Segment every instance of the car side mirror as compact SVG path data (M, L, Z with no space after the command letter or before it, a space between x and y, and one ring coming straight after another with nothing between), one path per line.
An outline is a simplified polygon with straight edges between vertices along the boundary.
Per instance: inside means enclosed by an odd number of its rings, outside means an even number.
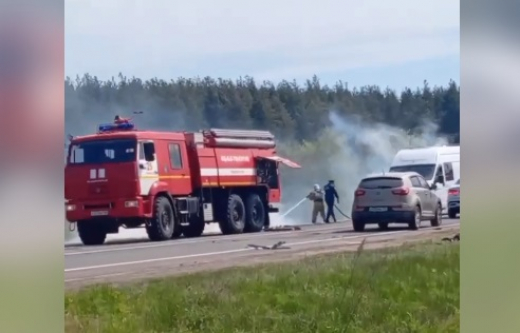
M430 186L430 190L436 190L437 188L437 187L436 183L434 183Z

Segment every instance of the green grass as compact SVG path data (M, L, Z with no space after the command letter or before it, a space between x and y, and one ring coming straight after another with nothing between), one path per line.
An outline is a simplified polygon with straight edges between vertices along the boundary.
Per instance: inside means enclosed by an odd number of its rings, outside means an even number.
M356 254L340 254L315 257L292 263L272 264L251 268L241 268L162 279L125 287L98 286L66 295L65 302L66 332L122 332L126 333L171 332L271 332L275 333L334 332L370 332L379 333L402 332L459 332L459 245L430 243L382 251L360 251Z

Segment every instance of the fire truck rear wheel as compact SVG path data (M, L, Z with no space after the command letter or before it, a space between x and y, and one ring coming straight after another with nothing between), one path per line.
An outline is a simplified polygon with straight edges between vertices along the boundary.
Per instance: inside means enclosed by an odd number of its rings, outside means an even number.
M229 234L238 234L243 233L245 226L245 218L246 216L245 211L245 206L240 196L236 194L231 194L228 199L228 203L227 208L225 219L223 221L219 221L220 228L222 233L226 235Z
M96 221L86 220L82 220L77 223L79 237L84 245L102 245L105 241L107 233L106 231L100 223L96 223Z
M245 232L258 232L263 230L265 223L266 217L264 204L261 199L259 195L255 194L248 195L246 202L246 211Z
M174 228L176 227L174 218L173 209L168 198L163 196L159 196L155 199L154 208L154 213L149 225L146 229L150 240L155 241L161 241L171 239L174 232Z

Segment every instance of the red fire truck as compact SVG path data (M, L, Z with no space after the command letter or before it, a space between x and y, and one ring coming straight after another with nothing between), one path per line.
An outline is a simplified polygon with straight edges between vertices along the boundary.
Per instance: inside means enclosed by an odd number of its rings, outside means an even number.
M276 145L273 134L266 131L257 131L210 129L197 132L161 132L136 130L132 122L116 122L112 124L100 125L96 134L71 138L65 170L66 219L71 223L76 223L80 238L85 245L96 245L103 244L108 233L118 233L120 227L135 228L145 226L150 240L159 241L179 237L199 237L203 232L206 224L214 222L218 223L223 234L236 234L246 232L258 232L269 225L269 213L278 211L276 206L281 201L281 188L278 168L281 163L293 168L301 168L298 164L276 155Z

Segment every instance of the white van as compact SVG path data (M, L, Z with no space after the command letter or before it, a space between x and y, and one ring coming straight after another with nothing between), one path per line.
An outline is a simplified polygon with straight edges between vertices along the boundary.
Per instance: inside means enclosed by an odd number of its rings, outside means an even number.
M447 212L448 189L460 178L460 146L443 146L441 147L436 147L413 149L404 149L399 151L394 158L389 172L406 172L410 171L419 173L425 178L430 186L436 182L437 189L434 191L441 201L443 213Z

